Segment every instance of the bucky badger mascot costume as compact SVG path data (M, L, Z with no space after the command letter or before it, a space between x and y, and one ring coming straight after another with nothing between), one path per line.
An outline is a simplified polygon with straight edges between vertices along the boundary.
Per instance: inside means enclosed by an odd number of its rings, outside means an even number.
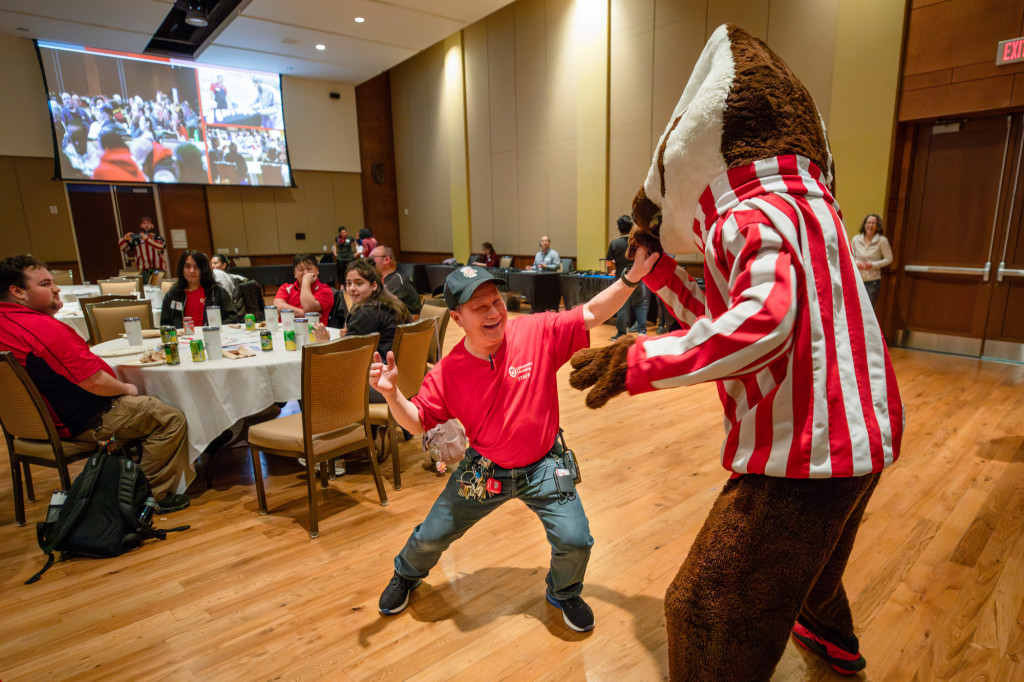
M666 336L627 338L612 346L582 351L573 358L572 386L592 389L586 403L595 409L623 390L633 394L715 380L724 410L726 435L721 451L722 465L732 473L665 597L671 677L677 680L769 680L791 633L798 644L821 656L838 672L852 674L864 667L842 578L861 519L882 470L897 460L903 427L903 412L896 381L881 331L860 279L833 193L833 164L822 122L810 95L788 67L759 40L729 24L716 30L707 44L661 138L644 186L634 199L631 250L704 253L706 293L671 258L662 256L644 281L663 301L684 329Z

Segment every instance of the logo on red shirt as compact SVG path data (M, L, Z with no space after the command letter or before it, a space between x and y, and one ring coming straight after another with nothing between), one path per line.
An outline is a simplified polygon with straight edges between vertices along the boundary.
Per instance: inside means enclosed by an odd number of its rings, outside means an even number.
M533 363L532 361L531 361L517 367L509 365L508 372L511 377L520 381L526 380L531 376Z

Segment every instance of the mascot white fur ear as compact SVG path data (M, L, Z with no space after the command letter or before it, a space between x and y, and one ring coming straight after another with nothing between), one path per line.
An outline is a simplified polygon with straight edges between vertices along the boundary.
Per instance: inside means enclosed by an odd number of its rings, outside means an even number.
M686 86L658 143L644 187L647 198L661 208L661 241L666 251L675 254L699 252L703 247L695 241L694 220L698 199L710 180L728 170L721 149L723 115L735 72L727 29L724 25L715 30L701 54Z
M811 160L823 171L825 184L832 186L833 169L823 121L809 93L789 67L761 41L734 25L722 25L714 31L703 50L655 150L646 181L634 201L634 240L643 244L644 232L654 237L667 252L678 254L704 250L697 202L710 183L729 169L747 165L757 160L787 154L798 154Z

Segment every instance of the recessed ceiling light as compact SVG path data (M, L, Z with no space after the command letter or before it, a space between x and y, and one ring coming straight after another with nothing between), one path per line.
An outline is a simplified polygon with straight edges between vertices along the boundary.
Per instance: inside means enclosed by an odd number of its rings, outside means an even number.
M365 18L361 17L355 17L354 20L357 23L363 23L365 22Z
M326 46L323 44L316 44L315 47L317 50L322 51L326 49Z

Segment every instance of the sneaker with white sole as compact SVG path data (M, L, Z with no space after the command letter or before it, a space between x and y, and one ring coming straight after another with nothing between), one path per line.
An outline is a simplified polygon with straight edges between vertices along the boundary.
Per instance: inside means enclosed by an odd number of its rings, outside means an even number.
M394 615L404 610L408 604L410 593L418 587L422 581L418 579L414 580L406 579L395 572L391 580L380 596L379 603L379 612L386 615Z
M578 632L586 632L592 630L595 624L594 615L592 610L581 597L576 596L561 600L557 599L550 594L546 594L547 601L563 612L563 619L567 626Z
M334 460L334 474L337 478L346 474L345 464L343 459L339 458L339 459ZM301 457L296 459L300 466L304 468L306 467L306 459ZM314 469L319 473L319 464L317 464Z

